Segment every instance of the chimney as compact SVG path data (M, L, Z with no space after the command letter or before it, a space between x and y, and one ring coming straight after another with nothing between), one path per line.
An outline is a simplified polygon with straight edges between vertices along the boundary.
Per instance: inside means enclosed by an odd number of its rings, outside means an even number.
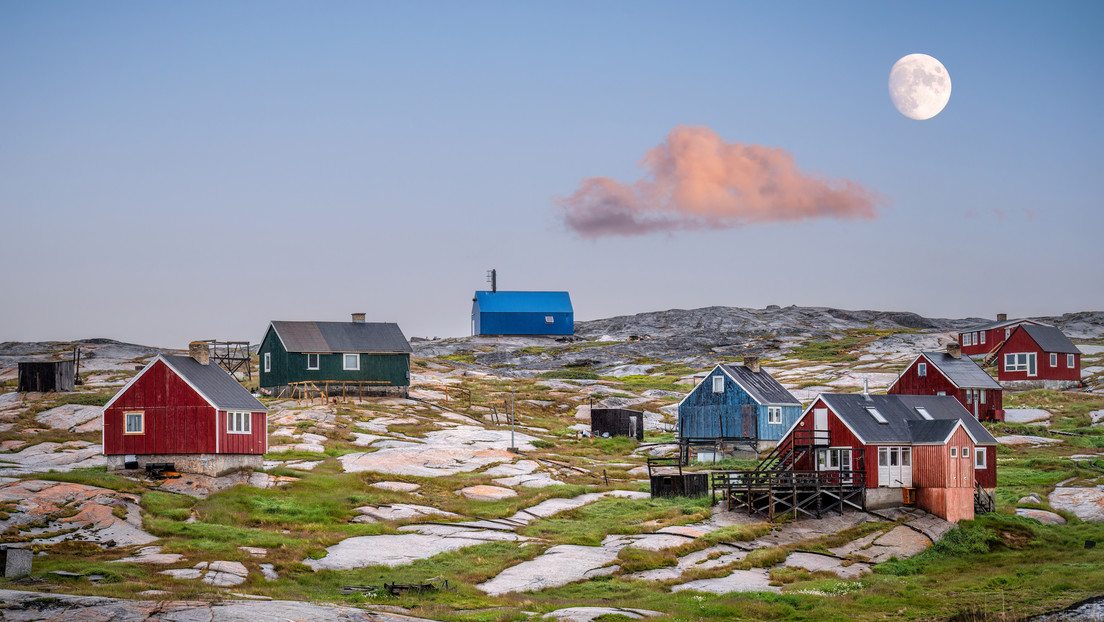
M997 316L997 320L998 322L1002 322L1007 321L1008 317L1006 313L998 313Z
M366 315L365 313L352 313L351 315L353 323L365 323L365 319Z
M956 342L952 342L947 345L947 354L956 359L960 359L962 354L961 348L960 344Z
M744 366L748 368L751 372L756 373L760 373L760 360L758 356L753 356L745 355L743 361Z
M189 355L199 363L202 365L209 365L210 352L208 343L204 341L194 341L189 344Z

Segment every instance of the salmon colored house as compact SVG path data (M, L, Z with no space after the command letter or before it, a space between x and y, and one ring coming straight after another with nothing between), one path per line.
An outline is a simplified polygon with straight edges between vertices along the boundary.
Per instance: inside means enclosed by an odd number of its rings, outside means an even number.
M222 368L210 362L207 342L193 342L190 347L190 356L159 355L126 384L104 407L103 447L109 469L123 469L129 463L144 468L147 463L173 463L176 471L216 476L245 468L260 468L267 449L267 408Z
M842 474L856 472L865 475L865 508L872 509L899 506L908 501L931 513L953 522L972 519L976 510L990 511L996 482L996 440L958 400L950 396L874 395L867 394L820 394L787 433L814 438L812 451L803 453L792 468L796 471L838 471Z

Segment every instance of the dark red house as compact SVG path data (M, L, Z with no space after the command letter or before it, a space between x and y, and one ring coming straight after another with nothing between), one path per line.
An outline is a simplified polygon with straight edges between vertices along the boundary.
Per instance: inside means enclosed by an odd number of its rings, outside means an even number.
M1044 325L1033 320L1025 319L1008 320L1006 314L998 314L997 321L972 327L959 332L958 338L963 354L972 356L977 355L985 355L995 352L1003 342L1009 338L1013 330L1018 326L1024 324L1043 326Z
M915 491L918 506L949 521L969 520L974 517L976 503L991 506L992 493L996 485L996 439L957 400L949 396L876 395L863 394L820 394L789 431L787 437L803 432L816 438L814 450L799 457L792 468L796 471L839 471L842 477L850 471L865 474L865 508L872 509L902 505L907 488Z
M888 394L917 395L946 395L954 397L979 420L1004 420L1003 401L1003 390L1000 384L981 368L972 358L963 357L957 343L948 344L948 352L923 352L914 359L887 390Z
M1080 364L1080 351L1060 329L1048 326L1022 325L1017 327L998 351L998 379L1002 384L1019 388L1042 388L1061 389L1079 386L1081 381Z
M191 356L160 355L146 366L104 406L103 446L109 469L122 469L126 462L137 462L141 469L148 463L173 463L177 471L216 476L244 468L260 468L267 449L267 409L221 367L209 364L208 344L197 341L190 346Z

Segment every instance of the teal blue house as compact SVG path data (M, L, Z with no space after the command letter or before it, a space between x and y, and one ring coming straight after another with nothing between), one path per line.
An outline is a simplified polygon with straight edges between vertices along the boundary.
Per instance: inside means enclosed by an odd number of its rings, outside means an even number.
M746 357L743 365L722 364L716 366L678 405L678 434L681 445L715 445L722 443L761 451L774 446L801 414L802 404L769 374L761 369L757 357Z

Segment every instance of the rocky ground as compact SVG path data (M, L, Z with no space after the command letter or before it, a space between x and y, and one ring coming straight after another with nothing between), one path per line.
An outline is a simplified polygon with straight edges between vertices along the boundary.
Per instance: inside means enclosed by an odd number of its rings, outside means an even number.
M912 558L938 543L953 525L916 510L804 519L770 525L711 503L652 500L647 493L647 457L670 452L676 405L702 370L748 351L764 355L767 369L806 402L817 392L886 387L917 351L943 348L955 329L981 320L930 320L916 315L793 308L675 311L580 324L579 342L518 338L446 340L416 343L411 398L373 398L352 402L269 400L270 451L261 471L218 478L195 476L152 480L135 473L122 477L102 471L99 405L115 390L91 385L72 395L0 393L0 532L6 545L36 550L33 582L5 584L3 619L60 619L78 609L92 618L238 619L248 616L346 620L467 619L467 610L501 611L504 620L530 609L550 619L589 620L605 615L632 619L686 614L693 603L770 594L828 600L882 588L877 566ZM1070 528L1104 519L1104 397L1088 392L1042 392L1009 397L1009 422L993 429L1003 447L997 459L1006 479L997 493L1001 513ZM590 405L637 407L647 413L645 443L589 437ZM396 581L440 583L445 578L459 584L459 592L434 607L417 598L392 599L340 592L341 587ZM1073 314L1049 319L1077 332L1090 386L1104 368L1102 314ZM104 378L120 382L155 351L124 344L96 344ZM49 356L65 348L3 344L0 356ZM849 344L823 360L808 360L808 344L819 339ZM595 607L617 593L653 594L630 601L650 606ZM539 378L541 371L565 368L590 372L595 378ZM353 608L286 602L303 599L358 605ZM504 415L512 397L519 415L512 429ZM89 596L53 596L76 591Z

